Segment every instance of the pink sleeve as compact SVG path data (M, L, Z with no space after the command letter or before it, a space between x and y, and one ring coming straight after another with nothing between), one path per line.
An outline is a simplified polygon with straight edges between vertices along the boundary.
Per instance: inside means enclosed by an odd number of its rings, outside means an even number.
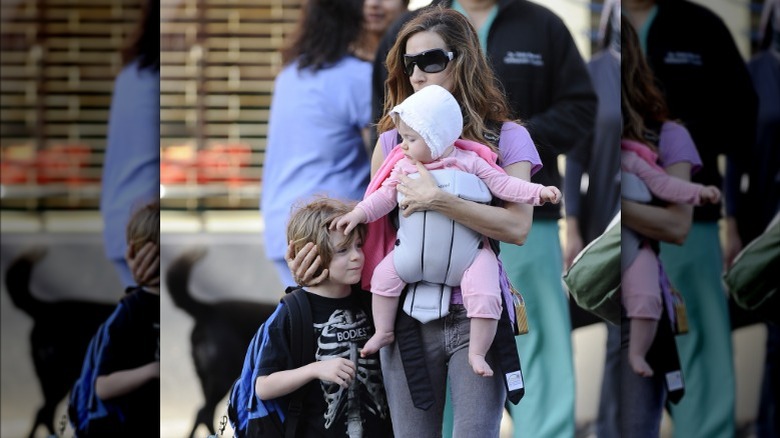
M536 205L540 205L540 193L544 186L539 184L528 182L499 171L491 166L481 158L477 157L469 157L473 162L472 167L475 173L488 187L493 195L505 201L512 202Z
M621 166L624 171L634 174L642 180L654 195L666 201L676 203L698 205L700 204L700 193L703 186L699 184L688 182L670 175L653 167L643 159L633 152L621 151Z

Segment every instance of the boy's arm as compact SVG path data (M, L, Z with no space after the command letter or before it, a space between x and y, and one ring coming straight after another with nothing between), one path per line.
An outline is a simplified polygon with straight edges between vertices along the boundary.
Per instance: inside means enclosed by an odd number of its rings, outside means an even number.
M95 391L97 396L102 400L109 400L133 392L147 382L153 379L159 379L160 375L160 362L154 361L136 368L113 372L107 375L102 375L97 377L95 385Z
M680 204L701 205L701 192L704 187L699 184L683 180L670 175L664 171L653 167L643 159L634 153L622 151L621 154L621 165L623 170L634 174L642 180L653 194L666 201Z
M290 394L311 381L315 379L334 382L346 389L355 377L355 366L352 361L344 358L334 358L322 361L316 361L295 369L285 370L258 377L255 383L255 390L258 397L262 400L269 400Z

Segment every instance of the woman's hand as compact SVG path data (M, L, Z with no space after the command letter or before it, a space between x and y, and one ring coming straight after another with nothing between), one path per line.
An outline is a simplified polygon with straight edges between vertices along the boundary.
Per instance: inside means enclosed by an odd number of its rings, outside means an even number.
M328 277L329 272L326 267L318 277L313 277L321 265L321 258L318 254L318 248L314 243L310 242L303 246L299 252L293 258L294 248L293 242L289 242L285 255L285 259L295 282L300 285L314 286L320 283Z
M146 242L137 253L133 253L132 247L128 246L125 255L125 259L132 273L134 280L138 286L159 286L160 282L160 266L159 247L151 242Z
M678 245L683 245L691 228L693 215L693 206L686 204L669 204L663 207L639 203L623 199L621 203L621 212L622 224L649 238ZM665 168L668 174L686 181L690 181L690 175L691 167L690 163L682 161Z
M434 203L439 201L444 193L439 187L435 179L427 169L420 162L416 163L420 177L415 180L405 175L399 175L400 182L397 188L398 192L404 195L404 199L399 203L399 207L405 218L415 212L431 210Z

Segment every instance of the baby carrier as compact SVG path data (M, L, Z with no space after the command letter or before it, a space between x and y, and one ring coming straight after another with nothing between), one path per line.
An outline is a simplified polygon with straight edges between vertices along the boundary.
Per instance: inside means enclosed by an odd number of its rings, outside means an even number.
M399 277L409 284L409 290L404 301L403 309L407 314L424 323L447 316L452 288L460 285L464 272L471 264L482 246L483 236L471 229L435 211L416 212L408 217L399 214L399 226L394 254L394 264ZM455 169L438 169L430 172L442 190L470 201L485 203L491 202L492 196L486 185L475 175ZM418 178L419 174L409 174L409 178ZM398 198L399 204L404 198L399 192Z

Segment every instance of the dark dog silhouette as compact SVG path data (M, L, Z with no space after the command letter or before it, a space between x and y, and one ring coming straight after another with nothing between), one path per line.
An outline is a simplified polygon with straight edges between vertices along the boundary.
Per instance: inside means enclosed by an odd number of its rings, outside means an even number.
M33 296L30 289L30 280L35 263L45 256L46 250L37 248L22 254L12 261L6 273L6 285L13 304L32 318L34 323L30 338L31 352L35 370L44 398L44 405L37 410L29 437L33 438L39 425L45 426L50 435L55 435L54 418L56 407L68 393L79 376L88 344L100 325L105 321L115 308L115 303L102 303L78 300L42 301Z
M200 424L206 425L211 435L215 434L214 415L217 404L224 398L234 381L239 377L247 349L252 338L259 327L275 310L276 305L244 300L228 300L212 303L208 303L196 300L189 292L189 280L193 265L207 254L205 248L197 248L186 251L172 262L166 273L166 284L174 304L189 314L194 320L194 325L191 335L191 351L193 361L206 402L197 412L195 422L189 436L192 437Z

